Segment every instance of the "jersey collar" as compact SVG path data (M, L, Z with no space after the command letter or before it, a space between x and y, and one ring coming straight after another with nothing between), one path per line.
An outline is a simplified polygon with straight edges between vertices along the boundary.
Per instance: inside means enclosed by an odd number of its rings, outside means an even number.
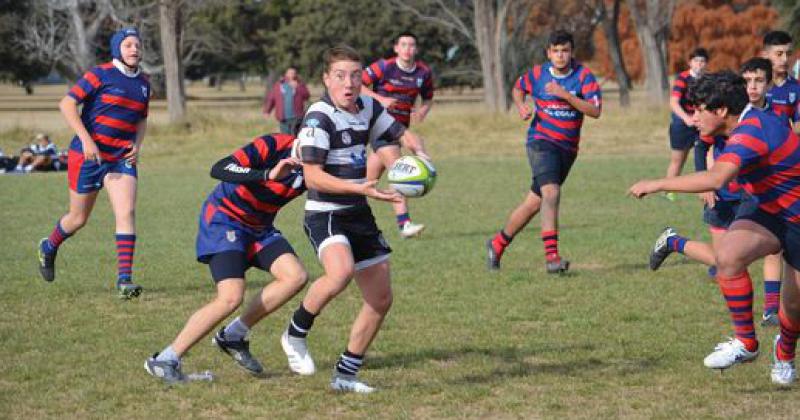
M112 64L124 75L130 78L134 78L138 76L141 71L138 66L135 71L129 70L131 69L124 64L116 58L112 60Z
M339 108L333 103L331 98L327 91L325 91L322 97L322 101L326 103L332 107L337 111L345 112L350 113L349 111ZM364 103L360 94L356 101L357 113L364 109Z

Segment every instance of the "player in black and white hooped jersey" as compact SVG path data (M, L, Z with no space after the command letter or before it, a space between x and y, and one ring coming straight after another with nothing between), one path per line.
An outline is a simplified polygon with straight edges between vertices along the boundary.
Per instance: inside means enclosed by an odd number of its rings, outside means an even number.
M346 288L353 277L361 290L363 305L353 325L347 346L337 361L331 383L332 390L347 392L368 393L375 390L356 378L366 352L377 333L392 303L389 260L391 250L377 226L366 197L389 202L399 202L400 196L397 192L376 189L376 181L366 179L367 146L373 147L373 151L388 146L397 146L399 142L418 154L425 155L421 139L394 120L378 102L367 96L360 96L362 59L351 47L340 46L326 50L323 79L326 89L324 97L308 109L299 134L300 152L308 193L305 211L304 228L326 272L312 284L281 339L291 370L302 375L312 375L316 370L306 344L306 338L315 318L330 301Z

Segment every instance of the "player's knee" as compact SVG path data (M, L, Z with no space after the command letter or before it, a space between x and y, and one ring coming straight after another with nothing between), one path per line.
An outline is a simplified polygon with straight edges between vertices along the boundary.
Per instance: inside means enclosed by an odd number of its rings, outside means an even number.
M243 293L237 293L235 294L227 294L218 296L216 300L218 304L224 308L227 313L231 313L239 307L243 301Z
M746 267L745 263L742 257L737 253L730 250L725 247L721 247L717 252L715 256L718 273L723 276L728 277L735 276L742 273Z
M80 229L85 226L88 220L88 214L82 213L74 213L70 212L65 217L65 223L71 227L73 231Z
M277 279L277 280L293 287L294 288L299 290L305 286L308 280L308 275L306 271L302 269L300 269L284 275Z
M559 199L560 195L560 187L556 184L548 184L541 187L541 197L543 202L548 203L557 203Z
M387 290L387 291L376 296L371 299L369 303L373 308L376 312L385 315L389 311L393 303L393 294L391 290Z

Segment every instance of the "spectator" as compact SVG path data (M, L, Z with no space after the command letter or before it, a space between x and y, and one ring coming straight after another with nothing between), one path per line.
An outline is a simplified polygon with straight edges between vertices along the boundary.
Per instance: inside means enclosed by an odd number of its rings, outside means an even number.
M293 66L286 69L283 77L272 86L267 92L263 106L263 113L266 119L274 109L276 118L280 125L280 132L286 134L292 134L292 128L297 125L304 115L305 109L305 103L310 97L308 89L297 74L297 70Z
M58 161L58 153L56 145L52 142L47 134L39 133L34 137L32 144L20 151L20 155L18 163L15 171L28 173L34 170L44 171L54 169L54 163Z

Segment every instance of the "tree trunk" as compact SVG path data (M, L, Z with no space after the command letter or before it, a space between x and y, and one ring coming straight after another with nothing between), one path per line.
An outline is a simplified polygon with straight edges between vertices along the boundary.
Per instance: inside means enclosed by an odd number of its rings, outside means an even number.
M175 123L184 121L186 116L186 108L184 92L182 87L183 79L179 37L180 31L180 13L181 3L169 0L160 0L159 4L160 14L160 30L166 87L167 102L170 122Z
M484 101L491 111L497 112L504 109L503 104L505 100L502 85L497 82L502 79L502 72L497 71L502 69L502 56L496 43L496 27L497 23L495 10L493 5L495 1L487 0L474 0L474 11L475 43L479 53L482 72L484 95Z
M599 6L602 18L602 24L607 43L614 68L617 81L619 88L619 98L621 107L628 107L630 104L630 90L632 86L631 80L626 68L622 54L618 29L618 25L621 0L614 0L613 8L610 15L605 6L605 0L599 0Z
M67 76L71 79L77 79L86 71L95 65L96 58L93 52L90 48L91 40L95 34L87 32L79 7L78 2L73 0L67 3L67 10L69 14L70 24L72 27L72 41L69 46L74 55L74 59L71 64L75 67L70 69L71 75Z
M656 17L659 12L658 7L658 0L647 0L645 10L634 0L627 0L630 11L634 18L637 34L645 65L645 89L651 101L661 103L667 101L669 86L663 82L668 81L665 62L657 37Z

